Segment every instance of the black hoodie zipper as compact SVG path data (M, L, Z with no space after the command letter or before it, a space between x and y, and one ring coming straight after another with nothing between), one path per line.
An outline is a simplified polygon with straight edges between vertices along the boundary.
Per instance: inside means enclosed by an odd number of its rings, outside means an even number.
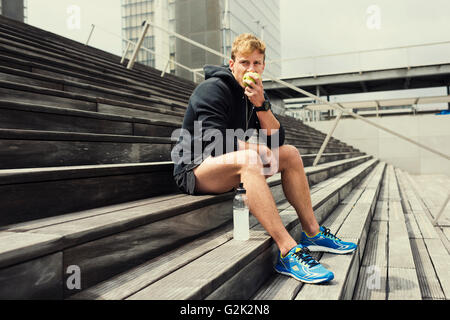
M254 108L254 106L252 106L252 110L251 111L250 116L248 116L248 100L244 95L244 97L246 104L246 132L248 129L249 121L250 121L253 114Z

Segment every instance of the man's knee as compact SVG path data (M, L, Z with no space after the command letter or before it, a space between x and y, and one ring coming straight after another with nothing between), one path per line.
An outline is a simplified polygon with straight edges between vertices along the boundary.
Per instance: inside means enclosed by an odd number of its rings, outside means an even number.
M303 162L300 154L298 150L295 146L289 145L283 145L280 149L280 158L289 163L291 163L297 165L302 165L303 167Z
M263 166L263 164L259 155L257 151L250 149L245 150L239 151L238 164L241 169L250 170L258 170L260 171Z

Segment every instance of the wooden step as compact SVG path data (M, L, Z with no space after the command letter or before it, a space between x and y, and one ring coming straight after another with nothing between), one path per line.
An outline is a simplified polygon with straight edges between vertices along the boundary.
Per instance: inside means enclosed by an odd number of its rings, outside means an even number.
M223 291L219 288L243 267L273 245L272 241L265 231L257 225L251 229L251 238L249 242L243 243L231 240L230 234L222 236L216 248L201 252L196 251L197 258L190 263L179 261L183 266L178 265L174 270L167 256L175 256L178 252L170 252L128 272L114 278L74 297L80 299L86 294L89 299L95 296L99 299L103 298L98 292L106 292L108 286L108 294L116 299L128 298L133 299L204 299L216 290ZM321 218L327 215L335 206L340 195L345 195L346 186L351 185L360 179L372 169L377 161L371 160L341 174L333 185L320 183L312 187L311 191L313 204L316 214ZM282 219L289 230L297 226L298 230L298 219L291 209L286 209L281 212ZM126 295L116 296L112 288L117 287L119 293L126 287L127 291ZM130 288L124 279L137 278L133 282L137 287ZM162 273L156 274L151 270L156 264ZM205 244L215 239L217 235L207 240L203 239ZM181 249L185 251L189 244ZM163 289L171 287L171 290ZM259 275L259 271L254 271Z
M7 169L64 166L123 163L134 163L171 161L170 153L176 141L168 137L134 136L127 135L88 133L34 130L0 129L0 155L3 159L0 169ZM307 145L303 145L298 149L303 156L316 153L319 149L311 148ZM142 129L149 128L146 124L136 124ZM145 133L145 129L140 132Z
M15 129L49 131L76 132L87 133L146 136L163 137L171 137L173 131L181 127L181 122L176 123L172 122L124 116L111 115L103 113L70 109L32 104L7 101L0 100L0 127L4 129Z
M373 232L369 238L370 248L365 254L363 260L363 266L360 271L357 287L354 295L354 299L363 300L373 299L388 300L421 300L419 285L407 230L396 176L392 165L388 165L383 183L383 192L377 203L377 211L374 217Z
M63 68L75 70L80 70L80 66L82 66L92 74L92 70L97 70L105 74L110 74L123 75L124 68L118 64L116 71L114 66L101 66L102 63L95 64L91 61L84 61L78 56L76 59L67 57L67 53L62 54L50 52L45 50L39 49L34 46L20 44L0 37L0 52L5 52L6 54L36 61L40 61L42 63L48 63L52 65L57 65ZM147 90L152 93L156 97L158 97L163 100L170 101L166 98L168 94L170 94L174 103L186 102L188 96L179 94L178 92L172 92L172 93L163 87L157 88L154 85L153 88L147 86ZM130 75L130 78L139 78L139 75Z
M71 212L147 198L160 195L179 192L173 178L173 162L160 162L158 163L123 164L45 168L0 170L0 201L3 205L3 209L0 215L0 227L15 223L54 216Z
M348 255L339 255L324 253L314 253L313 256L328 269L334 272L335 278L329 283L322 285L307 285L292 278L283 276L274 272L267 282L259 289L252 298L256 300L293 300L311 300L320 299L325 300L351 298L362 255L365 250L368 228L375 206L377 196L385 167L385 163L379 163L374 169L337 207L328 217L318 222L330 228L337 236L345 241L351 241L358 244L358 250Z
M57 51L77 57L87 57L89 61L94 61L108 65L108 67L115 67L120 64L120 57L111 54L88 46L81 45L77 42L71 42L67 44L68 39L38 29L34 30L30 30L29 25L24 24L21 26L16 25L13 27L7 23L0 25L0 30L2 30L4 36L8 36L10 40L21 41L25 41L29 44L32 43L38 46L43 43L45 49L54 49ZM167 78L170 84L181 86L179 87L191 88L195 87L195 83L172 75L168 75ZM147 66L141 66L140 64L132 72L148 76L149 75L157 77L160 76L160 71ZM25 32L18 31L24 27ZM40 35L38 36L32 35L36 33Z
M94 78L88 82L84 81L77 81L53 74L38 73L14 69L3 65L0 69L0 80L39 86L52 89L74 92L90 93L92 95L99 95L113 99L116 99L124 96L128 96L128 100L134 99L135 100L140 99L147 100L149 97L155 100L158 100L170 106L180 107L179 103L172 103L165 98L157 97L153 97L154 90L147 88L140 88L136 86L131 86L118 83L114 86L112 82L105 82L104 78L96 82ZM189 96L181 101L187 103ZM168 91L167 95L168 97L174 94Z
M449 299L450 293L450 278L448 275L448 267L450 263L449 253L445 246L444 241L446 241L445 235L442 234L440 228L432 225L431 221L432 217L427 211L427 207L421 197L421 193L417 192L416 186L408 173L402 170L397 168L396 173L402 198L402 203L405 215L405 220L419 283L422 299L429 300L436 300Z
M1 169L31 168L42 167L106 164L158 162L171 160L170 154L173 142L169 138L99 134L56 132L50 131L21 130L9 129L0 129L0 145Z
M58 243L59 249L48 248L48 253L63 252L64 258L64 270L71 265L79 265L83 271L82 285L84 289L105 279L159 255L230 221L232 192L218 196L203 196L169 195L101 208L13 225L5 227L2 232L14 233L55 235L63 237ZM333 205L339 195L339 190L334 190L333 196L328 195L319 187L322 192L312 197L318 207L317 214L324 214L328 207ZM361 175L372 167L375 161L369 160L341 174L344 180L347 172L354 172L354 176L342 182L340 189L344 192L345 186L353 183ZM283 199L282 195L281 178L279 174L268 180L275 199ZM306 168L308 176L323 175L324 164L321 168ZM28 256L34 253L24 247L23 261L33 260ZM330 169L337 166L329 165ZM44 254L41 249L40 255Z

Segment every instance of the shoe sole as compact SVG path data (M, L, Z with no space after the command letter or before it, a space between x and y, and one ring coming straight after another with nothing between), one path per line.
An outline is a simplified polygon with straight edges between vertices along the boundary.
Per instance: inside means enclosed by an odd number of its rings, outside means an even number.
M345 254L350 253L356 250L356 248L345 250L332 249L332 248L321 246L307 246L308 249L312 252L325 252L339 254Z
M328 282L334 279L334 275L332 278L324 278L320 279L308 280L302 279L298 277L291 273L280 271L275 268L274 268L276 272L277 272L284 275L292 277L297 280L306 283L311 284L315 284L324 282Z

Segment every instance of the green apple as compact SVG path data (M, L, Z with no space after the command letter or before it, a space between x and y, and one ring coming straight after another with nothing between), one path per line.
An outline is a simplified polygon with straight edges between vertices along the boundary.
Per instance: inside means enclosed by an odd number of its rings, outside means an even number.
M256 83L256 80L260 78L259 74L255 72L248 72L244 74L243 79L243 83L246 88L249 85L244 81L248 80L249 81L253 81L251 82Z

